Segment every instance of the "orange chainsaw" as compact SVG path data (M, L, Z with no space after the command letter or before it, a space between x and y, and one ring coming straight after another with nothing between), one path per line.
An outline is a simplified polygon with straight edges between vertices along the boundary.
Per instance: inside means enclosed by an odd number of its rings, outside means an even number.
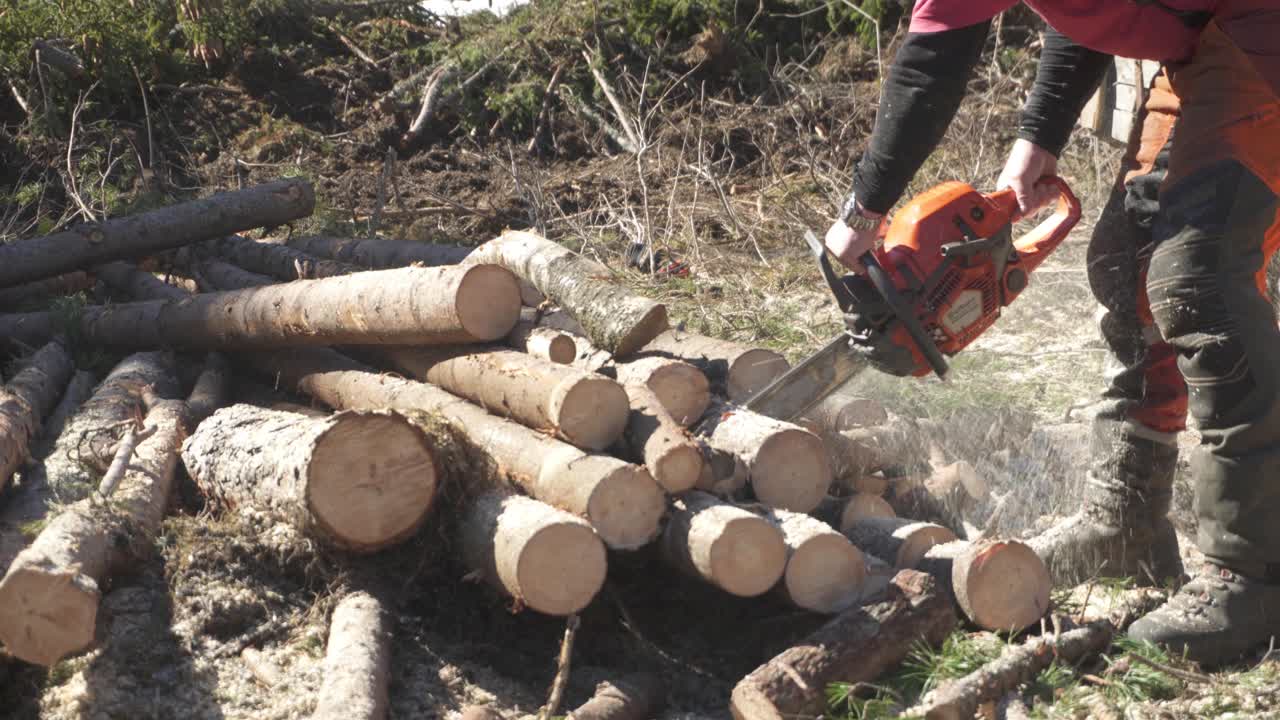
M846 331L747 400L746 408L787 421L801 415L870 364L895 375L925 376L933 373L945 380L950 372L946 357L955 355L987 330L1028 285L1030 274L1062 243L1082 215L1079 201L1061 178L1045 177L1039 183L1052 185L1059 192L1055 213L1016 241L1012 237L1013 225L1022 218L1012 189L984 195L962 182L946 182L912 199L894 216L886 232L883 245L859 258L867 274L836 275L823 244L809 231L805 237L846 320Z

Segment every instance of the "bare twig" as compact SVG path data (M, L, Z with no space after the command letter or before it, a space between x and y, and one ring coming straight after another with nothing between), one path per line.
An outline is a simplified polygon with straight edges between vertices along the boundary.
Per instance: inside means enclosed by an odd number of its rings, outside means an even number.
M856 12L874 25L877 65L877 69L879 80L883 85L883 65L880 38L880 24L878 19L868 13L850 0L841 0L845 5Z
M558 63L555 68L544 92L541 106L535 124L533 132L526 149L527 153L534 153L538 147L539 141L546 128L552 96L555 92L560 82L565 65L564 63Z
M550 690L547 703L539 710L538 720L546 720L557 712L562 700L563 693L568 681L570 670L572 651L575 637L581 621L577 615L572 615L567 619L566 628L559 654L557 671Z
M431 116L440 98L443 84L455 71L451 64L445 64L436 70L430 77L424 90L422 105L417 116L401 140L402 145L407 146L411 144L418 138Z
M1209 676L1172 667L1155 661L1136 653L1127 653L1126 658L1147 666L1160 672L1193 684L1215 684L1215 680Z
M383 166L376 189L376 206L370 224L370 233L376 235L380 227L384 207L386 200L386 192L393 169L395 158L394 148L388 147Z
M613 110L622 128L633 148L630 152L639 153L643 145L636 128L616 94L613 88L601 70L593 64L590 54L585 50L581 52L592 74Z
M157 426L152 426L140 431L135 425L128 429L118 445L110 465L99 484L98 493L103 498L110 497L130 467L130 461L138 445L156 432Z
M96 81L85 93L80 96L73 110L69 138L68 138L66 159L68 192L79 208L85 219L91 222L97 219L95 213L83 200L76 185L76 176L73 158L73 151L75 147L75 136L79 115L82 110L89 95L97 85Z
M337 28L328 23L323 23L324 27L331 33L349 50L359 59L370 66L376 69L380 69L380 63L369 55L352 40Z
M29 118L32 114L31 108L20 90L11 77L7 81L12 95L17 103Z

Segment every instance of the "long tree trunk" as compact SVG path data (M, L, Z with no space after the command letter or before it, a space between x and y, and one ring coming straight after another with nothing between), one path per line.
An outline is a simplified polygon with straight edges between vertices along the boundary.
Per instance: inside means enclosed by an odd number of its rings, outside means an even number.
M462 268L415 268L369 272L317 280L304 280L245 290L197 295L179 300L157 300L85 308L75 324L85 341L113 347L171 347L189 349L233 349L332 344L453 344L498 340L510 332L519 315L519 291L515 279L507 270L491 265L473 265ZM58 323L52 312L0 316L0 336L32 337L33 332L53 333Z
M694 365L704 372L713 383L717 393L726 395L731 402L743 402L789 369L789 365L783 356L775 352L734 342L673 329L654 337L642 350L642 354L679 359Z
M295 389L339 410L382 409L430 412L440 415L494 461L497 471L530 495L553 506L587 519L611 549L635 549L655 538L665 509L665 494L645 469L605 455L587 452L503 418L493 416L473 404L433 386L380 374L335 352L318 348L299 351L254 354L247 360L282 386Z
M609 281L610 271L598 262L576 255L566 248L530 232L510 231L481 246L468 256L467 262L491 262L507 267L571 313L582 325L592 343L620 358L635 352L668 327L665 306L632 293L622 284Z
M666 690L661 679L654 674L642 672L629 675L617 680L601 682L590 699L567 715L565 720L646 720L658 716L665 703Z
M629 409L627 394L617 382L599 375L586 373L508 349L462 348L434 349L433 348L387 348L382 354L400 371L472 401L494 414L510 418L534 429L550 432L569 443L590 450L602 450L618 440L627 424Z
M942 526L900 518L866 517L845 532L855 546L867 554L883 559L899 569L916 568L929 549L934 546L954 541L958 538L953 532Z
M229 235L206 243L210 252L241 268L256 273L288 281L298 279L314 279L338 276L353 273L361 268L355 265L339 261L323 259L279 243L261 242L235 235Z
M1045 564L1029 546L1016 540L990 541L975 542L955 541L934 546L927 551L917 567L935 576L952 591L957 605L968 619L979 627L996 632L1016 633L1039 621L1048 610L1052 583Z
M119 541L126 537L135 552L151 543L167 510L177 463L177 451L186 431L186 403L175 400L159 401L147 415L146 424L154 433L140 443L120 485L108 499L83 499L59 513L41 532L32 545L16 557L0 584L0 637L10 653L26 661L50 667L69 654L82 650L92 645L98 607L106 579L130 552Z
M314 256L323 257L369 269L386 269L404 267L416 264L431 266L453 265L460 263L470 255L474 248L378 238L346 238L322 236L294 236L278 241L291 248Z
M145 415L144 396L174 397L177 392L172 356L166 353L139 353L128 357L116 366L59 430L53 421L48 430L58 433L51 447L37 456L39 460L24 475L22 482L0 507L0 570L6 569L17 555L30 541L23 530L41 523L55 501L65 504L85 497L97 484L113 456L113 449L125 426Z
M335 545L357 552L373 552L405 540L421 526L434 500L439 479L435 453L428 437L418 428L397 414L345 412L326 418L313 418L246 405L236 405L220 410L204 421L183 445L182 456L188 470L208 498L229 500L234 506L268 508L289 516L296 525Z
M787 560L784 574L778 588L784 598L799 608L822 613L836 613L849 607L859 599L862 585L866 577L866 566L862 553L845 537L823 522L805 514L774 510L765 516L782 531L787 550Z
M191 260L186 269L201 291L206 293L254 288L274 284L273 278L246 270L236 265L216 259Z
M805 424L812 423L819 434L852 430L865 427L881 426L888 422L888 415L882 404L870 398L851 398L837 393L820 402L806 413L804 417Z
M625 458L645 465L657 483L670 494L679 494L695 487L703 471L703 456L699 446L680 425L669 415L656 396L648 387L628 384L625 389L630 401L630 414L623 436L622 450Z
M0 245L0 287L8 287L115 260L144 255L258 227L281 225L312 214L315 200L312 185L304 180L295 178L224 193L132 216L82 224L60 233Z
M189 293L162 280L130 263L119 261L101 265L94 271L97 278L103 281L113 293L125 300L140 299L180 299L188 297Z
M832 475L823 443L817 436L797 426L731 406L719 406L711 409L697 431L712 447L730 453L740 458L747 468L751 486L758 500L771 507L806 513L817 507L830 488Z
M551 615L572 615L587 606L603 586L607 567L605 548L594 529L584 520L531 498L500 493L481 493L467 503L460 528L464 557L469 567L479 570L489 583L531 609Z
M617 364L613 366L620 383L644 385L653 391L662 405L676 422L687 427L701 418L710 404L710 392L709 383L705 375L695 367L685 362L663 358L651 357Z
M869 606L850 608L823 626L803 641L775 657L742 679L732 691L730 707L735 720L785 720L826 714L826 690L833 683L871 683L884 672L897 666L920 641L936 647L948 636L957 623L951 603L934 578L924 573L905 570L894 576L887 599Z
M388 689L391 669L391 630L393 623L390 613L375 596L365 592L351 592L340 601L333 612L316 709L311 720L383 720L387 716L389 701Z
M722 501L709 494L693 491L676 501L661 544L662 556L667 563L694 577L699 578L731 594L743 597L758 596L768 591L782 578L787 560L787 550L782 532L762 517Z
M55 341L46 345L27 359L27 366L13 377L0 391L0 491L4 490L15 473L30 456L33 442L40 431L42 420L52 412L72 375L74 368L72 358L61 342Z

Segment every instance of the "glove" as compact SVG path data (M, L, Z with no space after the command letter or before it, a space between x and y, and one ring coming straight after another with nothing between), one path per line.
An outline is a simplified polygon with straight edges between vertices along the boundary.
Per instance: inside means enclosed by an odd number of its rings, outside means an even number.
M845 325L850 338L850 351L878 370L894 376L905 377L913 375L918 368L911 348L896 344L893 340L893 333L896 328L895 317L884 299L864 275L847 275L841 279L854 299L853 305L845 310L844 317Z

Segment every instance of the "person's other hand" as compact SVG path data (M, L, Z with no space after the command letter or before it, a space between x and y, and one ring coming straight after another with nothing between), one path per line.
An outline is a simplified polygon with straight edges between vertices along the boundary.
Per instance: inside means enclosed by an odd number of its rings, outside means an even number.
M1056 188L1049 186L1037 186L1037 182L1043 177L1057 174L1057 158L1050 152L1025 139L1018 139L1013 146L1005 166L997 182L997 190L1009 188L1014 191L1022 215L1028 215L1053 200L1058 192Z
M826 248L839 259L842 264L857 273L864 273L865 269L859 260L862 256L876 247L879 234L879 228L864 230L856 230L845 224L843 220L836 220L827 232L824 241Z

